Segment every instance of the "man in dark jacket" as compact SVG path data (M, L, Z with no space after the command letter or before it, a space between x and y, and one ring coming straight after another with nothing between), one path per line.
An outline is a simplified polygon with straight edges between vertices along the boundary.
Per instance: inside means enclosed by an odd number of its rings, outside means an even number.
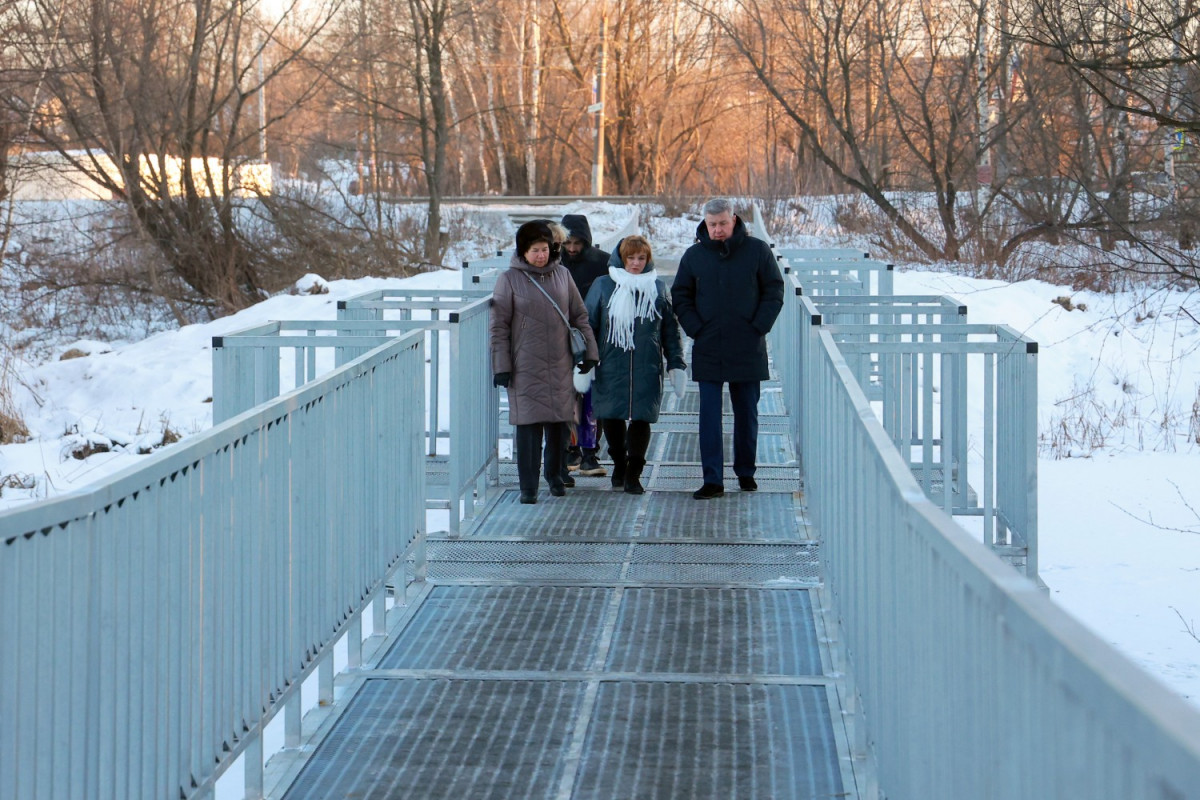
M608 273L609 253L593 245L589 221L584 214L567 214L562 217L561 224L566 229L568 236L560 251L560 262L570 273L581 295L586 298L591 286L595 279ZM578 469L580 475L604 477L607 472L597 459L599 429L591 410L591 391L581 397L576 434L577 444L568 447L567 464L569 469Z
M723 496L723 476L722 385L728 382L733 414L734 472L743 491L756 491L757 408L761 381L769 378L766 337L783 307L784 282L773 253L766 243L749 235L742 220L735 215L727 199L712 199L704 207L704 220L697 228L697 241L682 255L672 289L672 302L682 329L693 340L692 375L700 389L699 434L704 485L692 495L698 500Z

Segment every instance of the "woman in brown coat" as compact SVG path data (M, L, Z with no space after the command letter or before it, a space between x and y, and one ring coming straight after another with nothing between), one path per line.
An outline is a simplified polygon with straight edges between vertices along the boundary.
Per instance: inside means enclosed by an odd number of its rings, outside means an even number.
M572 325L583 332L587 346L580 372L590 371L598 361L597 347L584 303L568 271L560 265L553 233L544 221L532 221L521 226L516 233L516 252L507 270L499 276L494 289L491 322L491 355L494 384L508 390L510 422L516 427L515 444L521 503L536 503L542 455L543 434L545 438L545 475L552 496L565 496L563 460L566 448L567 423L573 420L577 396L572 377L574 366L569 344L568 328L555 303Z

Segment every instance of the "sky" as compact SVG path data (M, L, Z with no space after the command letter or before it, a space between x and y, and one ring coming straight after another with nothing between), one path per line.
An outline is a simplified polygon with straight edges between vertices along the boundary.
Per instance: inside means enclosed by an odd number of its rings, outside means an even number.
M1040 573L1052 599L1194 707L1200 703L1200 422L1200 295L1175 291L1141 291L1102 296L1036 281L1008 284L900 264L896 276L896 294L946 294L967 305L969 322L1006 324L1039 343L1038 415L1041 438L1038 468ZM277 319L335 319L337 301L401 282L379 279L328 282L313 274L297 282L297 291L322 286L326 294L282 294L228 318L144 337L134 330L113 342L63 340L52 345L49 359L37 364L10 358L7 380L32 440L0 447L0 511L83 487L131 465L161 442L166 429L186 439L211 427L211 337ZM653 219L645 226L658 258L677 256L691 240L697 219ZM630 207L604 204L586 207L597 239L620 226ZM407 285L458 287L459 273L449 270L409 278ZM844 246L831 237L798 236L778 242L783 246ZM71 455L85 446L110 448L79 460ZM444 518L431 517L431 530L446 529ZM470 253L456 253L446 263L458 263ZM70 349L86 355L59 360ZM480 253L495 252L491 242Z

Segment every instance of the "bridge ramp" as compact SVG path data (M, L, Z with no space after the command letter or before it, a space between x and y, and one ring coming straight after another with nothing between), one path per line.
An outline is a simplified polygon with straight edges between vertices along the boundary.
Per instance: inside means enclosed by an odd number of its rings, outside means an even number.
M696 502L689 493L700 484L694 393L669 399L650 446L645 496L612 491L608 477L580 477L565 498L550 497L544 488L536 505L518 504L514 466L501 469L502 491L473 527L458 537L430 538L427 584L370 663L356 673L320 730L317 744L289 757L277 796L300 798L775 798L859 797L842 703L845 693L822 617L819 547L806 520L798 470L777 385L766 383L761 407L759 493L738 493L731 469L725 498Z

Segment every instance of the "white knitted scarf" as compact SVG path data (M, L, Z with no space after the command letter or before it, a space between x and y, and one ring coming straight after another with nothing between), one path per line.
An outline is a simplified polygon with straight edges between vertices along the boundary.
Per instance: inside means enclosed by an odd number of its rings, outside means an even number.
M609 266L609 276L617 284L608 305L609 326L608 340L618 348L628 351L634 349L634 329L638 319L656 319L660 316L656 306L658 294L656 283L657 274L654 268L639 274L631 273L620 267Z

